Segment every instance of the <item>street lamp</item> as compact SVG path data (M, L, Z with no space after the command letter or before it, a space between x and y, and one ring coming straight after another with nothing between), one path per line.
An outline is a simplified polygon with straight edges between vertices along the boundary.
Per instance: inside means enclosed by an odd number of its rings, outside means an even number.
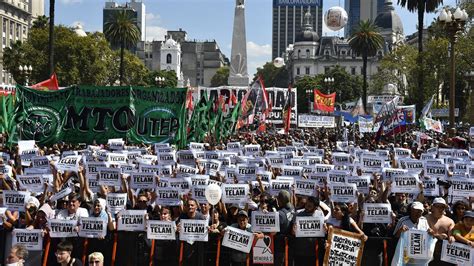
M25 76L25 86L29 86L29 77L31 74L33 69L31 65L23 65L25 66L20 65L19 68L20 74Z
M163 77L155 77L155 81L157 84L157 86L161 88L164 84L165 80L165 78Z
M306 89L306 94L308 101L308 113L311 113L311 100L314 96L314 91L311 89Z
M438 17L439 22L444 26L450 40L451 48L450 54L451 64L450 66L451 70L450 82L449 103L449 114L450 132L453 136L456 132L455 121L455 45L457 41L457 35L464 30L465 23L468 19L468 15L466 11L460 9L458 6L453 14L450 10L443 9L440 13Z
M327 91L328 95L330 91L330 87L333 85L334 81L334 78L332 77L326 77L324 80L325 85L326 84Z

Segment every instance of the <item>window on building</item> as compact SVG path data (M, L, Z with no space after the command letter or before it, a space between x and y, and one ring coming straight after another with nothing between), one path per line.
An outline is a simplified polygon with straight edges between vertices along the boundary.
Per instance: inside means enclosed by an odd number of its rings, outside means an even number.
M301 50L298 50L297 57L297 58L301 58Z
M346 54L346 50L342 50L341 53L341 55L345 56Z
M330 69L331 68L327 66L323 68L325 69L324 70L325 74L328 73L329 73Z
M300 69L298 66L296 69L296 75L300 75Z
M325 50L325 55L329 55L329 53L330 55L329 50Z
M6 34L7 30L7 19L3 19L3 33Z
M19 24L17 24L16 35L17 41L20 37L21 29L21 25Z
M310 75L310 67L305 67L305 73L306 75Z
M310 51L308 48L306 51L306 57L309 58L310 58Z
M351 73L352 75L356 75L356 67L351 67Z
M16 23L11 22L10 25L10 35L13 36L14 35L13 31L14 33L14 24Z
M167 64L171 64L172 62L172 55L171 54L167 54L166 62Z

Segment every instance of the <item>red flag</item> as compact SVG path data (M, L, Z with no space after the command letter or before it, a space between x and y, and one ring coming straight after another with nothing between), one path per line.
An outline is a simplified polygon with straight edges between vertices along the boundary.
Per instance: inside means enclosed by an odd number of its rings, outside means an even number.
M234 106L237 104L238 100L233 91L231 91L230 101L233 107Z
M327 112L334 112L334 107L335 103L336 93L332 93L327 95L320 92L319 90L315 89L314 92L314 110L319 110Z
M188 89L186 97L186 107L189 111L193 111L194 107L193 100L192 91Z
M50 79L40 82L29 87L39 90L58 90L59 88L57 77L55 73L53 73L50 78Z
M291 102L291 86L288 87L288 92L287 92L285 104L282 110L282 114L284 129L284 131L287 135L288 133L290 128L291 112L292 105Z

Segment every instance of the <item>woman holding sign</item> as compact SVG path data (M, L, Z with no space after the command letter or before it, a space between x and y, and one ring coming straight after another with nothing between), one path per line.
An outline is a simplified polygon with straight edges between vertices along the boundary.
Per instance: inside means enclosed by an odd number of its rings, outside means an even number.
M348 206L344 203L334 203L334 205L331 216L326 223L331 226L344 230L352 232L359 234L361 239L365 241L368 239L364 232L360 229L355 220L351 219Z

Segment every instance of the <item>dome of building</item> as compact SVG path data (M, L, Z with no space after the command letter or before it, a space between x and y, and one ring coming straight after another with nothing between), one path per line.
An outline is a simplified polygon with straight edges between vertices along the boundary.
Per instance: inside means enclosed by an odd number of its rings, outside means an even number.
M77 36L82 37L86 37L87 35L85 31L83 29L82 25L78 23L73 27L73 29Z
M395 11L395 9L393 6L392 0L386 0L382 11L377 16L375 20L375 24L382 29L380 30L383 31L388 31L395 32L401 34L403 34L403 25L401 20L399 16Z
M175 47L179 44L174 40L173 39L171 36L165 41L164 45L166 45L164 46L171 48L171 47Z
M311 22L312 16L311 14L308 8L308 10L305 14L304 19L305 19L305 23L303 31L296 34L295 38L295 42L317 42L319 41L319 37L317 33L313 29Z

